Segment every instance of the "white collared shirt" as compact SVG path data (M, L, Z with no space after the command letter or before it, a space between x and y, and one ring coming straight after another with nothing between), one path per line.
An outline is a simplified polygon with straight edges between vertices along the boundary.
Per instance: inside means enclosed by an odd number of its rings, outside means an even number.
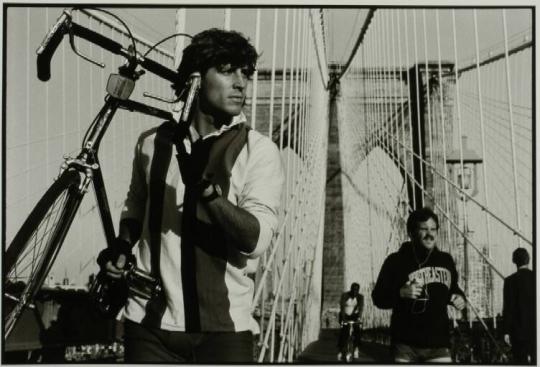
M238 256L246 259L243 266L227 263L224 282L226 286L229 302L228 310L215 310L219 312L228 312L234 324L234 331L251 330L253 325L251 308L254 286L249 274L256 265L251 259L257 259L268 248L278 224L277 216L284 179L284 174L279 149L269 138L254 130L249 130L247 142L240 152L231 170L230 185L227 199L235 205L251 213L259 222L260 231L257 244L253 252L249 253L238 252ZM160 274L166 296L167 306L161 322L161 328L166 330L185 331L184 305L181 276L181 220L184 189L177 161L173 156L168 167L163 204L160 264ZM135 251L138 266L145 271L150 271L150 255L148 221L150 215L149 208L148 191L152 158L154 153L154 143L157 127L141 134L136 144L131 183L120 218L134 218L143 223L142 234ZM135 322L139 322L144 318L146 301L136 296L130 297L124 311L125 317ZM220 130L204 136L203 139L221 134L235 125L247 121L242 113L234 119L231 124L222 126ZM198 134L191 137L195 141Z

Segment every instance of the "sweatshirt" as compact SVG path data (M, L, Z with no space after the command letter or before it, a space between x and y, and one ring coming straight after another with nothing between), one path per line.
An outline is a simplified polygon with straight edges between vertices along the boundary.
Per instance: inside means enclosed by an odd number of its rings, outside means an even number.
M412 242L404 242L397 252L393 253L384 261L372 294L373 303L380 309L393 309L390 328L391 330L392 344L401 343L422 348L450 347L449 322L447 308L452 294L464 295L457 282L458 278L455 264L450 254L439 250L435 246L431 253L421 245L413 247ZM400 297L400 288L409 280L414 280L427 286L427 301L409 299Z

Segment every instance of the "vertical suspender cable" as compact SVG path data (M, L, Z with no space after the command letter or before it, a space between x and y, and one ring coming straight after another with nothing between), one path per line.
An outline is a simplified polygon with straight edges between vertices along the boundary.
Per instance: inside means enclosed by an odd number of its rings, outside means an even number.
M296 21L298 9L293 9L292 32L291 59L290 71L289 98L288 112L287 127L287 151L286 170L287 176L286 185L285 190L286 188L286 201L289 202L290 188L289 190L290 174L289 172L290 168L290 160L291 138L292 126L291 122L292 116L293 92L294 80L294 65L296 61L294 52L296 45L295 41L296 29Z
M49 141L50 137L49 126L49 83L46 83L45 88L45 123L46 131L45 135L46 139L45 144L46 150L45 155L46 153L45 165L46 163L45 170L46 173L45 178L47 184L50 178L49 175ZM49 25L49 10L47 7L45 10L45 26L48 27Z
M272 140L273 138L272 134L273 130L274 105L275 91L275 80L276 58L277 29L278 21L278 14L279 10L277 7L274 11L273 33L272 48L271 76L270 96L269 119L269 126L268 135Z
M281 111L280 126L280 135L279 146L281 151L283 148L284 130L283 126L285 113L285 105L286 85L287 75L286 68L287 70L288 36L289 10L290 9L285 9L285 27L283 45L283 58L282 81Z
M444 91L441 58L440 31L440 23L439 10L435 8L436 16L437 48L438 52L438 69L439 91L440 112L441 126L442 143L443 157L442 161L443 167L443 174L446 178L448 171L446 160L447 153L446 149L447 145L446 141L445 122L444 99L443 95ZM449 198L448 179L444 179L444 187L445 209L446 213L450 213L449 202ZM453 249L451 247L451 228L449 220L445 220L446 224L446 241L449 245L448 251L451 253ZM457 326L456 313L453 309L451 315L454 327Z
M62 77L61 85L62 85L62 124L62 152L66 153L66 133L67 135L66 126L66 104L67 106L66 99L66 71L65 73L66 67L65 57L66 51L66 43L63 43L61 53L61 63L63 72L61 73Z
M186 25L186 8L180 8L176 10L175 23L175 33L185 33ZM185 41L185 37L175 37L174 62L174 69L176 70L180 63L182 56L182 52L184 48Z
M273 38L272 49L271 79L270 94L271 92L270 99L269 122L268 135L270 139L273 139L274 100L275 96L275 80L276 58L277 23L278 21L278 11L277 7L274 11ZM260 320L260 324L259 345L262 346L264 333L264 324L266 312L265 308L266 302L266 282L263 281L260 311L261 315ZM267 267L267 252L265 252L262 260L264 265L263 270ZM274 246L278 246L278 244L274 242Z
M388 10L383 13L383 22L382 26L383 30L383 62L384 66L383 83L383 94L384 112L383 125L382 127L388 151L388 155L394 155L391 144L391 132L390 121L392 117L391 113L390 98L390 90L389 86L390 82L390 69L389 54L388 50L390 45L389 44Z
M395 31L395 25L394 18L395 10L389 10L391 33L392 64L393 73L392 78L392 86L391 91L393 92L392 101L393 106L392 123L393 121L392 129L395 139L393 143L394 149L398 162L402 162L402 158L400 155L401 150L398 143L399 139L398 114L398 108L397 103L398 99L396 95L396 81L398 80L397 69L396 56Z
M112 125L112 137L113 145L112 143L113 155L113 163L112 161L113 169L113 177L117 178L122 176L119 173L118 167L117 146L117 140L118 120ZM114 200L113 204L116 209L115 203L120 194L120 187L118 184L114 193ZM114 39L115 31L111 26L111 39L115 40ZM114 57L111 53L111 65L113 65Z
M396 9L397 27L399 37L398 46L398 63L400 66L399 82L400 88L400 96L401 118L401 137L403 161L406 173L406 167L408 166L408 152L405 147L406 145L405 122L404 118L405 110L405 104L407 103L407 99L404 95L403 88L403 70L408 70L403 68L402 52L401 45L401 20L399 9ZM409 175L405 174L404 178L407 189L407 195L409 184L412 188L413 183L410 179ZM410 204L408 201L407 204L410 208ZM402 213L405 215L405 212ZM403 102L405 99L405 103Z
M255 130L256 122L256 118L257 98L258 76L258 70L256 69L253 76L253 82L251 112L251 128ZM261 14L261 10L259 7L256 11L256 20L255 43L255 48L258 52L259 48L260 38L260 30Z
M280 150L283 150L284 130L285 96L286 92L287 70L288 43L289 35L288 37L289 9L285 9L285 25L284 38L283 42L284 46L283 67L282 72L282 96L281 107L280 130L280 137L279 144ZM273 362L274 355L275 323L275 319L270 319L270 326L274 331L272 334L272 341L270 347L270 362ZM274 278L273 285L277 284L278 268L278 262L274 261L273 265L274 269L273 274ZM286 220L288 212L289 211L287 198L285 195L284 203L285 205L284 220ZM284 252L286 239L284 234L282 241L284 241L282 248ZM263 345L265 348L266 340ZM279 246L279 243L275 244ZM273 294L276 294L275 290Z
M464 173L463 150L462 129L460 96L459 85L458 64L457 41L455 17L455 9L452 9L452 24L454 53L455 65L454 70L455 76L456 100L458 127L458 136L460 160L460 172L463 184L464 182ZM463 219L464 223L463 235L464 239L464 250L466 254L468 244L467 239L468 235L467 214L466 202L465 198L462 202ZM469 272L468 259L466 256L464 259L465 292L465 296L469 299ZM468 320L471 327L472 327L472 318L467 313Z
M475 40L477 80L477 89L479 105L481 140L481 148L484 161L482 165L483 179L484 202L485 206L489 207L489 199L487 181L487 176L486 161L488 158L486 151L483 106L483 99L481 83L482 83L480 68L480 56L478 32L477 11L473 8L473 13L475 33ZM488 251L487 256L491 257L491 229L489 216L487 212L484 213L486 227L487 251ZM497 326L497 321L495 315L493 294L494 290L492 287L491 292L491 311L493 318L493 322L495 329ZM493 272L490 266L490 275L493 279Z
M27 192L26 201L26 207L25 212L30 212L31 208L32 202L30 195L30 178L31 174L30 169L31 160L30 129L30 121L31 117L30 112L31 108L26 108L26 143L27 141L26 150L26 194ZM30 19L30 8L27 8L26 11L27 22L26 23L26 54L25 52L26 60L26 101L30 101L30 77L31 73L30 64Z
M293 146L293 152L297 152L297 156L293 163L293 187L297 188L296 187L298 180L298 169L297 165L299 157L298 152L298 141L299 137L298 133L299 119L299 115L300 111L299 106L299 94L300 84L301 62L302 56L303 46L304 16L304 10L302 9L299 13L299 31L298 31L296 64L297 64L295 75L296 75L295 80L294 107L294 136L293 134L294 139L292 144Z
M81 144L82 139L81 122L82 117L81 114L81 107L82 103L81 96L81 79L80 62L80 58L76 57L76 80L77 86L76 90L77 96L76 102L77 116L77 129L78 133L77 138L77 144ZM82 214L82 210L78 210L76 215L78 226L77 230L78 236L78 240L79 244L83 245L83 235L82 233L83 229ZM80 23L80 12L76 12L77 16L76 22ZM78 146L74 147L78 149Z
M412 125L412 118L411 113L412 109L411 102L410 87L407 87L407 97L409 126L409 134L410 152L411 162L414 162L413 148ZM406 72L407 86L410 86L410 82L409 64L409 52L408 23L407 16L405 8L403 11L404 15L405 25L405 36L406 68ZM413 176L412 185L413 205L413 209L417 209L416 206L416 191L415 187L417 184L414 180Z
M377 47L377 65L379 65L377 74L377 78L380 88L378 88L376 98L377 96L377 114L376 127L378 144L380 144L382 149L384 149L384 137L382 133L382 121L384 117L382 102L383 98L382 91L382 82L383 78L382 74L383 72L382 41L378 38ZM378 23L378 34L382 34L382 12L381 15L381 23Z
M230 30L231 28L231 8L226 8L224 11L224 29L226 30Z
M372 220L371 205L370 178L370 159L369 154L372 147L369 140L371 139L371 126L370 109L367 86L371 87L371 83L368 72L368 67L366 61L366 56L367 46L365 42L361 50L361 66L359 72L363 80L362 81L364 106L364 118L366 122L365 135L366 155L367 184L368 224L369 246L372 247L373 245ZM371 279L371 283L374 283L374 273L373 252L371 249L370 253Z
M388 136L385 132L385 127L388 116L387 107L386 94L387 90L386 79L387 70L386 57L386 45L385 18L386 12L381 12L381 21L379 24L381 38L380 41L380 56L381 60L379 65L380 69L380 77L381 89L380 93L381 115L379 121L379 128L381 140L382 145L388 154L389 148L389 141Z
M446 160L447 153L446 150L447 145L446 143L445 122L444 99L443 97L444 89L442 71L441 56L440 33L440 25L439 10L435 8L436 16L437 46L438 46L438 66L439 92L440 102L441 124L441 128L442 140L444 176L447 176L448 170ZM448 180L446 179L444 180L445 190L445 209L448 214L450 212L449 203L449 199ZM450 240L451 229L450 226L450 222L446 219L447 231L447 243L451 243Z
M511 84L510 63L508 51L508 38L507 31L506 10L502 9L504 36L505 63L506 79L506 87L508 106L508 110L510 125L511 144L512 160L513 183L515 203L515 214L518 231L521 231L520 210L519 196L517 180L517 167L516 163L515 138L512 97ZM518 246L521 247L521 240L518 236Z
M429 147L430 163L434 165L433 156L433 142L431 109L430 92L430 83L429 85L430 74L428 56L428 48L427 35L426 24L425 9L422 9L423 26L424 44L425 69L426 91L427 108L428 118L428 134L430 138L429 141ZM434 183L432 179L431 189L431 193L434 194ZM433 174L433 169L431 169L431 173Z
M295 60L296 34L296 24L298 13L298 9L293 9L292 30L291 58L290 71L289 100L287 126L287 152L286 175L285 201L293 214L289 218L289 223L293 223L294 218L295 208L292 203L291 182L290 162L291 150L291 136L293 128L292 120L293 90L295 82L294 77L296 58ZM290 232L289 225L285 229L285 242L290 247L287 251L289 254L293 246L290 242L292 235ZM281 300L281 314L280 312L281 321L280 325L283 326L285 307L284 298L282 295ZM291 263L283 259L284 265L282 277L283 278L288 269L285 266Z
M422 203L425 204L424 185L424 164L423 160L424 156L422 153L423 149L421 132L422 132L420 121L420 98L424 98L419 93L419 86L420 82L418 63L417 26L416 13L416 9L412 9L413 15L414 41L415 82L416 103L417 113L416 120L418 132L417 141L420 150L419 154L420 168L420 178L419 180L421 188Z

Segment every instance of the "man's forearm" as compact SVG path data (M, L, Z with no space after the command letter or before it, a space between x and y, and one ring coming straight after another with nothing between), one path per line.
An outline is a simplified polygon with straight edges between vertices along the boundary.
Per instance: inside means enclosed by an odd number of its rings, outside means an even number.
M252 253L255 249L259 238L260 228L260 224L256 217L244 209L236 206L226 199L222 197L218 197L210 202L203 204L207 210L214 223L216 223L225 233L225 234L239 250L246 253Z
M132 246L138 241L141 235L142 229L142 224L138 220L131 218L125 218L120 221L119 228L119 233L118 237L128 242Z

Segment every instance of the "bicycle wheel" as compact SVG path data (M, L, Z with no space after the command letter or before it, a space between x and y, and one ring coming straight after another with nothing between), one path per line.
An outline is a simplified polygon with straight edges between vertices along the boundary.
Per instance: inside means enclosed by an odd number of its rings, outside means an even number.
M39 201L21 227L4 254L3 311L5 338L9 335L25 308L32 302L50 269L72 222L83 196L79 191L79 185L81 181L80 172L73 170L66 170L51 186Z

